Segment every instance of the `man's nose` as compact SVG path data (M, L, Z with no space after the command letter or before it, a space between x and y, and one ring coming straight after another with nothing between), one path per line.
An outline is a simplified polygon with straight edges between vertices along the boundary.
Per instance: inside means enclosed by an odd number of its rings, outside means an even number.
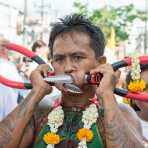
M64 69L65 73L70 73L74 71L75 69L75 68L74 64L70 58L67 58L65 61Z

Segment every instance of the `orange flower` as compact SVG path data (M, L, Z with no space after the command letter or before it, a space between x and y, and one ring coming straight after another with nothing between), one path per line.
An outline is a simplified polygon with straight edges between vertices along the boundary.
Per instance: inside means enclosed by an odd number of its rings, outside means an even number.
M77 133L77 137L80 141L85 138L86 138L86 141L89 142L93 139L93 133L90 129L83 128L79 129L79 131Z
M135 80L130 82L128 86L128 90L132 92L143 92L146 87L145 81L142 79L138 80Z
M46 144L58 144L60 141L60 136L54 133L50 132L48 132L48 133L44 135L43 139Z

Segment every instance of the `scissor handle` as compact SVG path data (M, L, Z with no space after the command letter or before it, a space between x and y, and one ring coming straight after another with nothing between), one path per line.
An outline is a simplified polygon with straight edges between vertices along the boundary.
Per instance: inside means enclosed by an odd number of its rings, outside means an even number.
M20 53L30 58L34 61L39 64L45 64L45 61L33 52L30 50L26 48L16 44L12 43L7 43L9 44L5 45L9 50L12 50ZM129 90L123 89L115 88L114 93L118 95L132 99L140 100L141 101L148 101L148 94L146 93L134 93L127 91ZM22 89L28 89L32 88L32 85L29 83L16 82L16 81L9 80L1 76L0 77L0 81L1 83L10 87L12 87ZM132 62L131 61L131 57L125 57L124 59L116 62L112 64L114 70L118 70L118 69L123 67L130 66ZM148 56L141 56L139 57L140 61L140 64L141 66L148 67ZM49 77L51 75L54 75L54 73L49 73Z
M22 46L12 43L9 43L5 45L6 48L10 50L16 51L16 52L20 53L36 62L36 63L40 65L41 64L46 64L46 62L40 57L30 50ZM1 83L7 86L20 89L30 89L32 88L32 84L28 82L29 83L23 82L19 82L7 79L0 75L0 83ZM54 75L54 72L50 72L49 71L48 76Z
M148 93L141 92L143 93L138 92L134 93L130 92L126 89L115 88L114 91L115 94L128 98L130 98L142 101L148 101ZM116 70L123 67L130 66L132 62L130 61L132 60L131 57L125 57L123 60L119 61L116 62L112 64L114 70ZM144 68L144 67L148 67L148 56L140 56L139 58L140 62L140 66Z
M141 101L143 101L147 102L148 100L148 93L140 92L133 93L128 91L127 89L120 89L122 88L118 89L120 88L115 88L114 91L114 93L120 96L122 96L126 98L133 99Z
M131 59L132 61L131 57L125 57L124 59L116 62L112 64L114 70L116 70L123 67L130 66L132 62ZM139 57L140 63L141 66L145 66L148 67L148 56L141 56Z
M0 83L9 87L21 89L31 89L32 87L31 83L15 82L17 81L10 80L0 75Z
M22 46L12 43L8 43L8 45L7 43L5 47L10 50L12 50L18 52L31 59L37 63L38 64L46 64L46 62L40 57L30 50Z

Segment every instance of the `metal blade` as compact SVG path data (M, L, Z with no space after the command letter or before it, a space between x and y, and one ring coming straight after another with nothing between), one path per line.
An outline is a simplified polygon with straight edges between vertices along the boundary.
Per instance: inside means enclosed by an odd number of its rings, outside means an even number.
M44 78L45 81L53 83L73 83L73 79L71 75L61 74L60 75L50 76L46 78Z
M82 92L80 88L73 84L63 83L65 84L63 84L66 89L70 92L74 93L81 94Z
M81 89L75 85L71 83L75 82L74 81L71 75L63 74L58 74L60 75L50 76L46 78L44 78L44 80L50 83L58 83L56 84L60 83L58 84L63 84L63 85L67 90L68 91L74 93L78 93L78 94L82 93Z

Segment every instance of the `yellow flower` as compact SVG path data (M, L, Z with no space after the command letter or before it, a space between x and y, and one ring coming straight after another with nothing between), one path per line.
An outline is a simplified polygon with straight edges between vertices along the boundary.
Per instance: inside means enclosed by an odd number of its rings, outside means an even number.
M48 132L48 133L44 135L43 139L46 144L58 144L60 141L60 136L54 133L50 132Z
M128 90L132 92L143 92L146 87L145 81L142 79L138 80L135 80L130 82L128 86Z
M77 133L77 137L80 141L85 138L86 138L86 141L89 142L93 139L93 133L90 129L83 128L79 129L79 131Z

